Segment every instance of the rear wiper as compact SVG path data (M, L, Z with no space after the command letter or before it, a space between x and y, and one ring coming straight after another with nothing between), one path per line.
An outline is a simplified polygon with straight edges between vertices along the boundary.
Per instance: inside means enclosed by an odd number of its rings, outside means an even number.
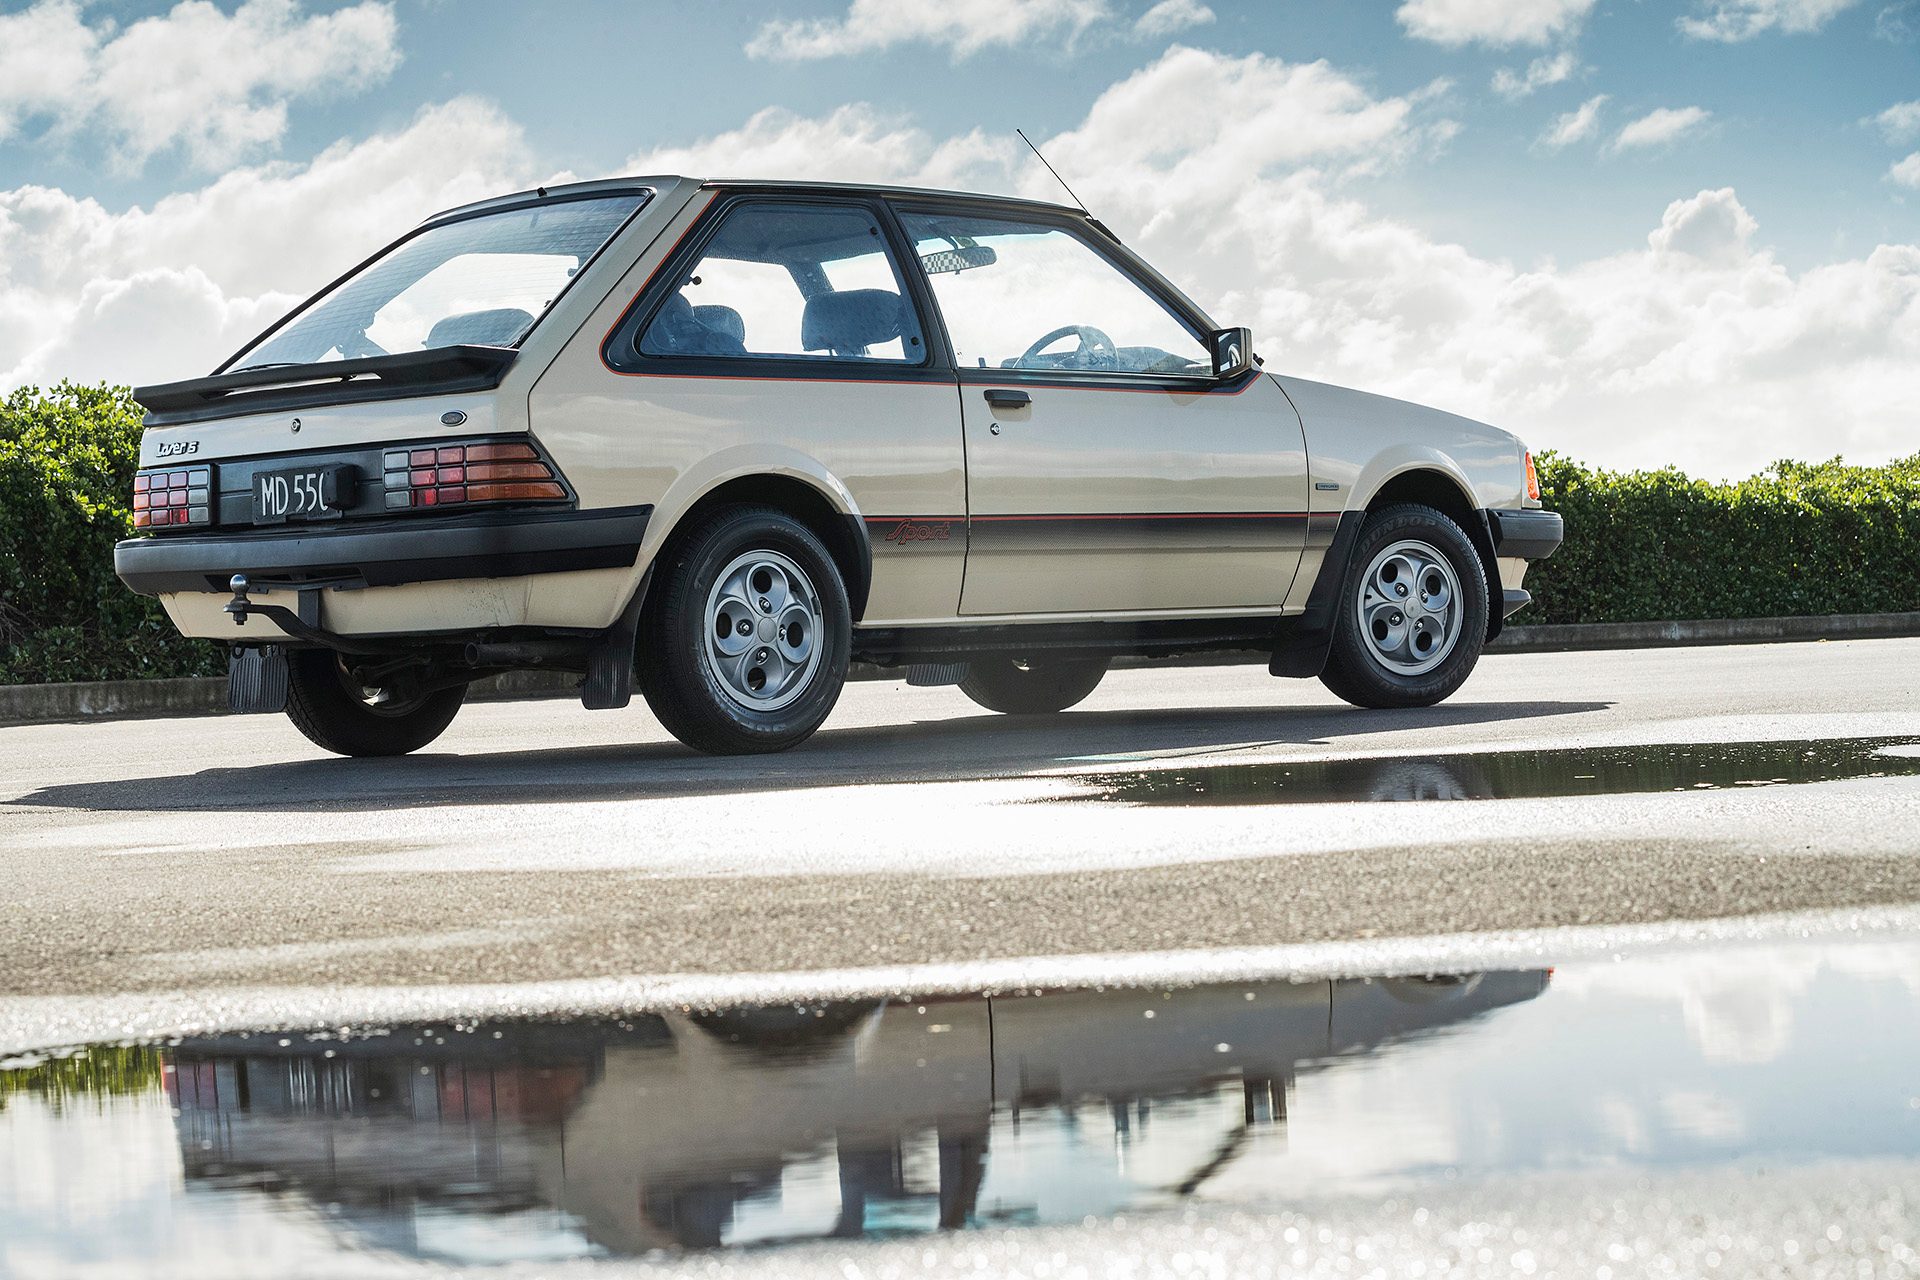
M282 361L280 362L266 362L244 366L239 368L226 370L226 373L233 374L277 368L288 367L299 367L301 362Z

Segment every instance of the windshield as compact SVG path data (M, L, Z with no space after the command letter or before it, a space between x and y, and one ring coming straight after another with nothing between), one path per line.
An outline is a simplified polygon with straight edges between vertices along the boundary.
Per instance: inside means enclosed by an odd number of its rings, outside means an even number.
M458 345L517 346L585 264L647 199L643 193L625 193L478 216L433 226L405 239L334 287L285 325L242 353L227 371L390 355Z

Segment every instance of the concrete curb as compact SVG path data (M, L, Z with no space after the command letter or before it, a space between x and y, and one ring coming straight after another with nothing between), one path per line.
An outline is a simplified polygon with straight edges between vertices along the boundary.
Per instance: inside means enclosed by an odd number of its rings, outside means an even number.
M1722 619L1507 627L1487 648L1494 652L1537 652L1746 644L1920 636L1920 612L1737 619Z
M1920 636L1920 612L1875 614L1507 627L1488 647L1488 652L1512 653L1747 644ZM215 677L0 686L0 726L113 719L175 717L227 714L225 678ZM570 673L526 671L475 683L469 695L475 702L574 698L579 677ZM1265 660L1259 653L1198 654L1188 658L1118 661L1117 668L1140 668L1240 664ZM854 664L849 680L903 679L904 670Z

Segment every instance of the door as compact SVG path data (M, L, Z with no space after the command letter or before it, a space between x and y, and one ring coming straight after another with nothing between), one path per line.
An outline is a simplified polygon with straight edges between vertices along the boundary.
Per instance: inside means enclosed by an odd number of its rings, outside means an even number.
M1257 371L1228 382L1215 382L1201 321L1079 218L1038 214L1006 216L915 207L901 212L952 343L961 383L968 496L968 547L960 610L966 616L1279 610L1301 558L1308 505L1305 447L1300 421L1277 384Z

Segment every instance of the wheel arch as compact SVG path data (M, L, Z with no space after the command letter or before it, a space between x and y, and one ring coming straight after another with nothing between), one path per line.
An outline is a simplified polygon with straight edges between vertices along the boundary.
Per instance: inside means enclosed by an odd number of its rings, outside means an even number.
M837 492L810 474L787 468L740 471L715 480L682 507L665 526L649 561L650 565L671 554L708 513L727 505L750 503L772 506L796 518L820 538L840 571L846 588L851 616L856 624L862 618L871 587L872 555L861 516L844 490Z

